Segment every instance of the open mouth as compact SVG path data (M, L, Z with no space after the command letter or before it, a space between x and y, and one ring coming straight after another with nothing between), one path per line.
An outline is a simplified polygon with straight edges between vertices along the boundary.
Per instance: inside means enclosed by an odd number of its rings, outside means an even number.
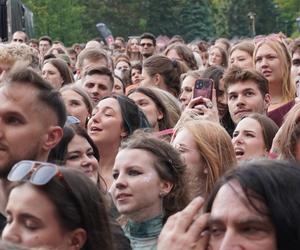
M239 158L243 156L244 156L245 153L244 150L240 149L235 149L235 154L237 158Z

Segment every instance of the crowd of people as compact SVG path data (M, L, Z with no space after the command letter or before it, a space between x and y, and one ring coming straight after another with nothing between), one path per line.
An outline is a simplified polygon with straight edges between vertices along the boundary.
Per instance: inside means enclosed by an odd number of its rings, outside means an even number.
M162 44L151 32L126 39L118 36L110 46L97 39L67 47L60 41L53 41L50 36L43 36L38 39L29 39L24 31L16 31L9 43L0 44L0 211L1 246L5 249L61 249L110 250L119 249L150 250L208 250L234 249L257 250L297 250L300 246L300 193L297 189L300 185L300 101L300 39L290 39L281 34L273 34L235 41L220 38L210 44L199 39L187 44L179 34Z

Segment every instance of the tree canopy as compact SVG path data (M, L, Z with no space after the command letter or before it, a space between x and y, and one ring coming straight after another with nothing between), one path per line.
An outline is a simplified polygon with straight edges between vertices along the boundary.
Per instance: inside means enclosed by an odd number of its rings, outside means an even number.
M265 34L281 31L289 36L298 34L296 23L296 18L300 16L300 0L294 0L178 0L100 0L23 0L24 4L34 13L34 21L36 38L42 35L49 35L54 39L61 40L67 45L77 42L85 42L90 39L100 36L96 28L97 23L102 22L106 24L115 36L122 36L126 38L132 35L138 35L146 31L158 35L165 35L172 36L176 34L183 36L187 42L196 39L210 40L220 37L232 38L237 37L248 37L253 35L253 23L249 15L250 11L255 14L255 34Z

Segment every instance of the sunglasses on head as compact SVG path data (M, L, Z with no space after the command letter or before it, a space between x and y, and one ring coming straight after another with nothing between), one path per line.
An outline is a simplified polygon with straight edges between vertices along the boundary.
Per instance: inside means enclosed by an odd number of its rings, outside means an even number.
M10 181L28 181L33 184L36 185L43 185L47 184L50 180L56 176L57 176L63 180L63 176L59 169L57 165L45 162L31 161L27 160L23 160L15 164L11 170L10 171L7 178Z

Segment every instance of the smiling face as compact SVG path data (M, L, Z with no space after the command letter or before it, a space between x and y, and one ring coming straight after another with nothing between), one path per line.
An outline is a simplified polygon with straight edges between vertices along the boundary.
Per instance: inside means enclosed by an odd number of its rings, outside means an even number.
M115 205L120 213L127 216L134 221L143 221L155 217L163 212L162 204L160 196L160 192L164 191L164 183L159 176L154 166L156 158L150 153L144 150L138 149L122 149L118 154L115 160L115 164L113 168L113 175L114 181L110 190Z
M256 113L265 114L270 103L270 97L268 93L263 97L257 85L253 80L246 80L248 81L239 82L232 84L227 88L228 104L229 111L233 122L237 124L241 119L251 113Z
M94 153L93 149L89 143L85 138L78 135L75 135L71 141L69 142L67 150L65 166L81 170L82 171L95 183L97 183L98 177L98 173L99 165Z
M29 184L23 184L23 185L16 187L11 191L6 208L7 219L7 223L2 233L2 239L31 248L48 247L52 249L71 249L71 246L67 246L70 239L68 236L69 232L61 227L55 206L43 193Z
M115 98L107 98L100 101L96 107L94 108L92 116L88 123L88 133L97 145L103 145L107 146L111 143L120 144L121 138L126 136L127 132L124 132L123 125L123 121L121 113L121 109L118 102Z
M239 122L233 134L232 142L234 147L235 154L238 161L250 159L260 157L267 156L268 154L264 140L262 128L259 122L252 118L248 118L246 117Z
M233 183L223 185L218 192L212 206L209 222L210 234L209 249L213 250L228 249L259 250L273 250L278 249L277 247L276 234L274 226L271 222L270 218L254 209L253 204L261 211L265 211L266 209L265 205L261 202L253 199L251 205L249 202L244 192L238 183L233 182Z

